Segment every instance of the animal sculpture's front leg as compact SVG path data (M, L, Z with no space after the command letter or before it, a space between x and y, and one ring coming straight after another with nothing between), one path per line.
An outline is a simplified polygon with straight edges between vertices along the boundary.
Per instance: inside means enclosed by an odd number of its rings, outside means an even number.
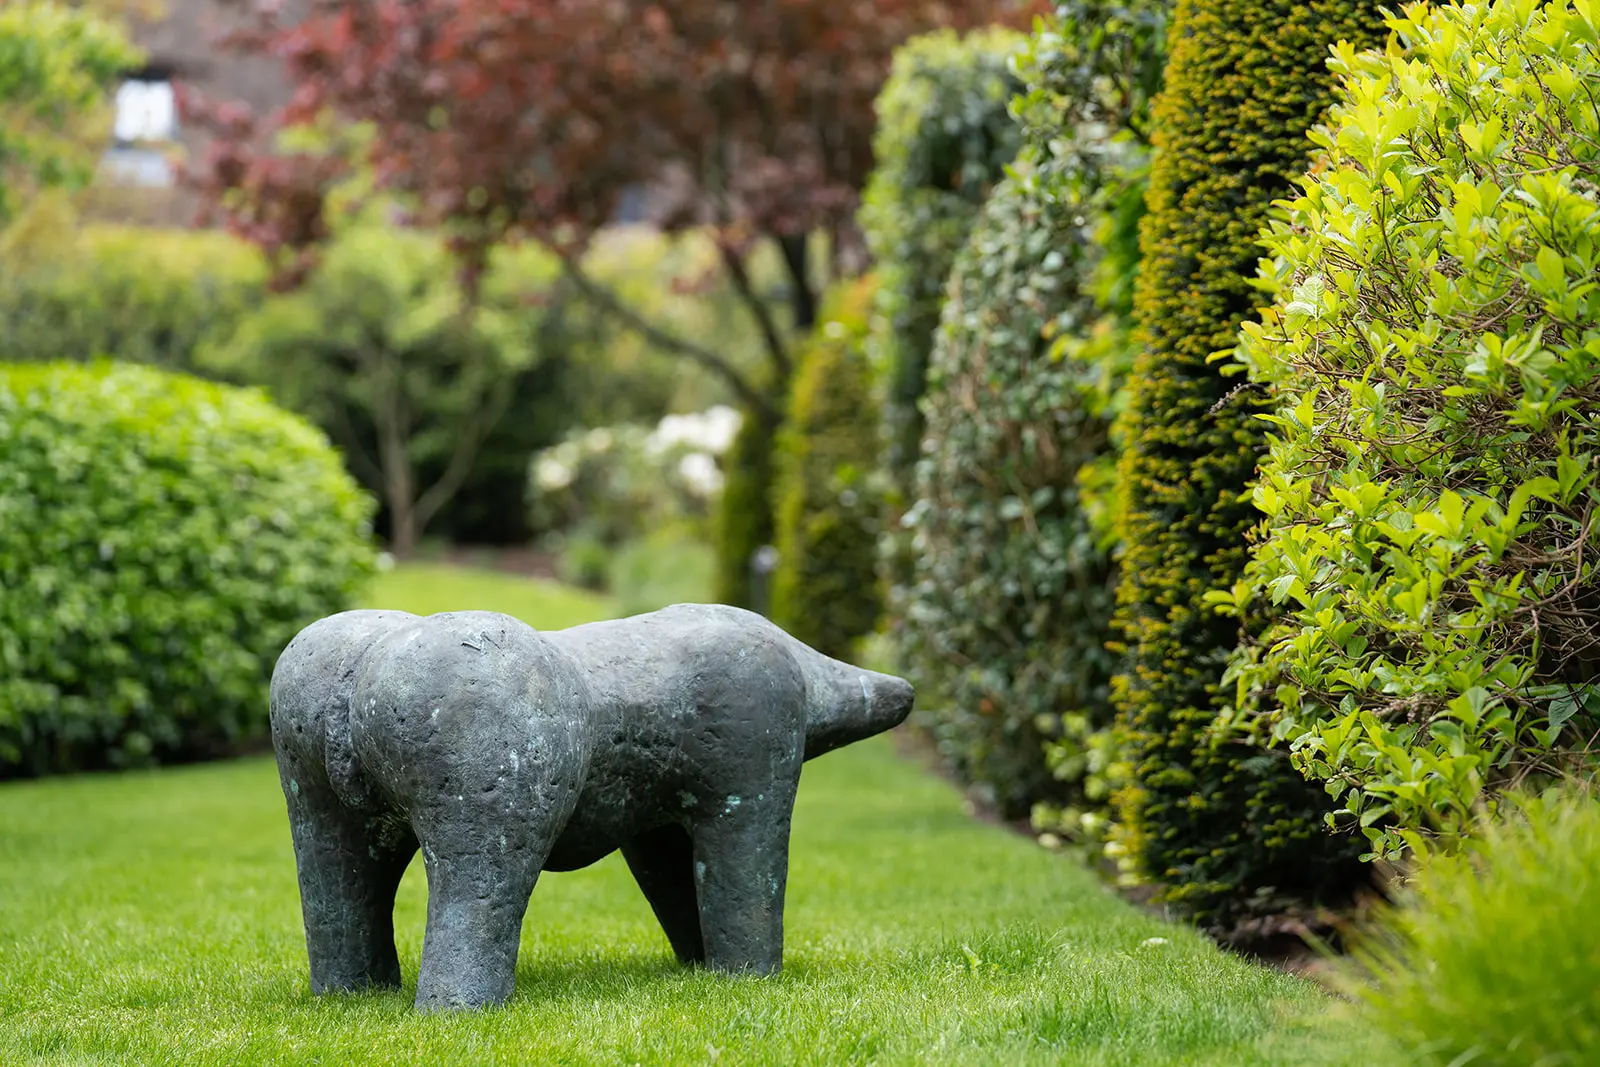
M783 918L794 783L769 785L759 797L734 797L712 814L697 819L694 828L694 876L699 898L707 966L718 971L770 974L781 969L783 945Z
M532 892L552 844L551 829L536 814L481 810L471 817L461 819L461 810L476 798L447 796L412 814L421 841L428 882L427 921L415 1007L424 1011L501 1005L513 994L522 923Z

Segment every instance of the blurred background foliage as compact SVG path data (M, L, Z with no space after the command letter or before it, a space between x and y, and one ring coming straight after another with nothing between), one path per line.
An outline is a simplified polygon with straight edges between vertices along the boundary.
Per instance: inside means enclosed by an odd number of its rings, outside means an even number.
M93 172L94 144L103 138L109 114L104 93L139 57L117 19L99 17L93 9L42 0L15 0L0 8L0 224L6 223L26 199L42 190L83 185Z

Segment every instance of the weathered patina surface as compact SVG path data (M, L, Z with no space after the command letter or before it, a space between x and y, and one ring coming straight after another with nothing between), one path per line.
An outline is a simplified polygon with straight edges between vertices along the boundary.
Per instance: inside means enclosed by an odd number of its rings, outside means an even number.
M790 818L803 760L896 726L910 711L913 690L907 682L822 656L758 615L726 606L680 605L647 615L546 633L497 612L457 612L423 617L384 611L350 611L313 623L293 640L277 662L271 689L272 732L296 850L313 990L321 992L400 983L391 919L395 892L409 859L421 847L430 888L416 1007L434 1009L499 1004L512 994L521 922L540 871L579 869L620 848L679 959L726 971L773 972L781 965Z

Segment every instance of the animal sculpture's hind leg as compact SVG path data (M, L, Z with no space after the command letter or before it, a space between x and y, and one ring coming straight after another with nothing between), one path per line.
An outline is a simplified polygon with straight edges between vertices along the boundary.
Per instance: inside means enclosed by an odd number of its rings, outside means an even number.
M781 969L783 942L783 916L794 783L770 785L761 799L741 798L739 804L697 820L694 829L694 876L698 892L708 966L719 971L770 974Z
M398 885L417 844L404 822L390 822L344 806L327 786L286 773L284 781L300 885L313 993L400 986L401 975L393 937L393 909Z
M639 835L622 847L624 858L662 927L679 961L687 964L705 962L706 954L693 870L693 844L688 833L678 825L668 825Z

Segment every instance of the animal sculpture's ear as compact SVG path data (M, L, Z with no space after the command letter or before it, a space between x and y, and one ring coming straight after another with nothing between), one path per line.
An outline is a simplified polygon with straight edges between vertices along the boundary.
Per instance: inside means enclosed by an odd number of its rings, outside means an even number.
M331 697L324 717L325 727L325 766L332 788L343 802L354 807L364 806L372 797L357 762L351 735L351 717L348 691L338 691Z

